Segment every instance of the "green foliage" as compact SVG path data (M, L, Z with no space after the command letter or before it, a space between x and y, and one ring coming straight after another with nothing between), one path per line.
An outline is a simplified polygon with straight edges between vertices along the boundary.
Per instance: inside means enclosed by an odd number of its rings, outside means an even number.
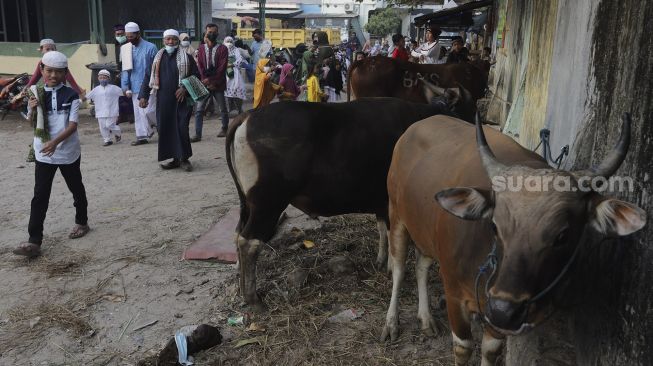
M368 22L365 26L366 31L373 35L384 37L388 35L397 31L401 24L401 20L394 9L386 8L370 17Z

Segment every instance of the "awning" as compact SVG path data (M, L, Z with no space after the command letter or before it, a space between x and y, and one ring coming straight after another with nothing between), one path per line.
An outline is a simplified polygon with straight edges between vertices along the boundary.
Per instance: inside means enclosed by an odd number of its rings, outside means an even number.
M470 27L473 23L473 10L493 5L494 0L482 0L478 1L474 1L452 8L443 10L428 14L415 18L415 25L420 26L427 24L432 24L439 25L444 27L448 26L455 27Z
M302 13L302 10L285 10L269 9L265 9L265 17L272 19L287 19L292 18ZM248 16L258 18L259 14L259 9L254 9L252 10L238 11L236 16L243 17Z

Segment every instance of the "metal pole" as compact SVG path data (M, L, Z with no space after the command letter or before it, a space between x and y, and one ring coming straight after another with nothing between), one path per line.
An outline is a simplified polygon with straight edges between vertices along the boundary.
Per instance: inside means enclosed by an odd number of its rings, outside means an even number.
M106 43L105 38L103 18L103 3L102 5L103 0L96 0L97 2L96 6L97 22L98 42L103 45Z
M196 40L200 41L201 42L203 40L203 36L201 35L202 31L202 17L201 12L202 14L202 8L201 1L203 0L195 0L195 34Z
M260 27L262 34L263 37L265 37L265 12L266 0L259 0L259 17Z
M93 43L97 43L97 37L95 29L96 18L95 7L95 0L88 0L89 19L90 35L90 42Z

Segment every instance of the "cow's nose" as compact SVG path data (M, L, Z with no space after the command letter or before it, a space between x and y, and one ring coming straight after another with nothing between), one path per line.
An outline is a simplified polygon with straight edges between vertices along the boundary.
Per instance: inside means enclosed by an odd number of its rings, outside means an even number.
M488 319L495 327L506 330L515 331L519 330L526 319L527 311L527 304L525 301L519 302L515 302L498 298L489 297L490 298L487 304L487 311L486 311Z

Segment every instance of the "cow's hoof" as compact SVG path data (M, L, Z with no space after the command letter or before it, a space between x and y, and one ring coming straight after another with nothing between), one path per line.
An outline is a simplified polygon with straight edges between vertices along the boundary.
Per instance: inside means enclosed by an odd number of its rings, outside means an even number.
M258 314L267 312L267 306L263 303L261 299L257 297L257 299L255 300L247 300L243 303L240 305L245 308L245 311Z
M421 324L421 332L427 337L433 338L444 334L445 329L444 325L440 322L436 320L429 314L427 317L420 318Z
M395 342L398 338L399 333L399 329L398 322L389 322L391 323L386 323L386 325L384 326L380 340L382 342L386 342L384 341L390 340L390 342Z
M381 257L382 256L378 256L375 262L375 265L378 270L383 269L386 265L388 263L387 256Z

